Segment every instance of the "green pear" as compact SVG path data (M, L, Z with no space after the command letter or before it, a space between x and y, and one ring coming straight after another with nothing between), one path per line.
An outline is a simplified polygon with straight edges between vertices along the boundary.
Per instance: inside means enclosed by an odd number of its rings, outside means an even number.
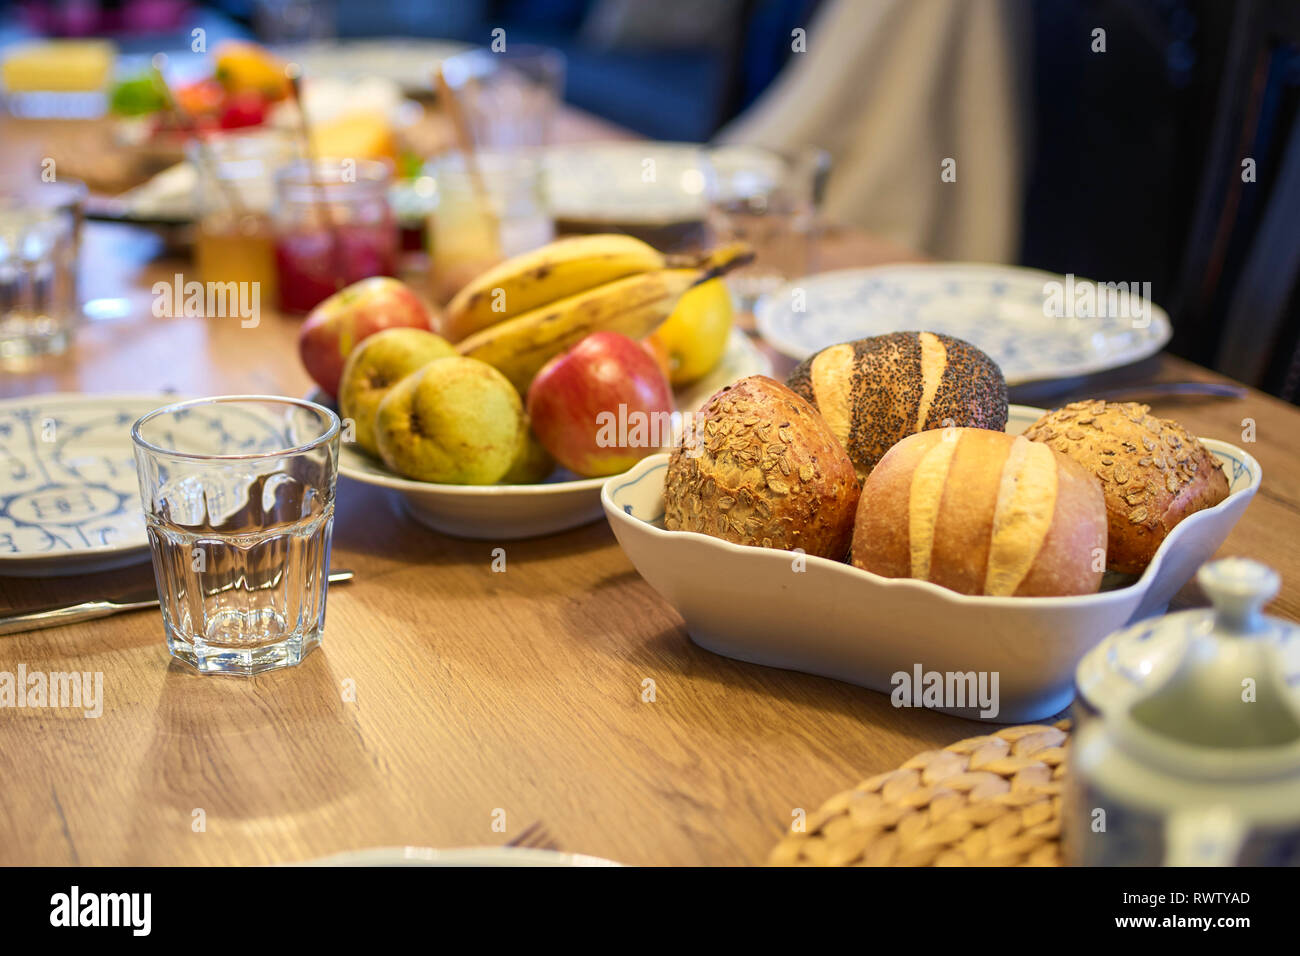
M486 363L471 358L459 357L436 360L398 382L381 401L375 418L375 434L381 458L394 471L414 479L439 483L480 485L498 483L514 463L519 451L526 423L519 393L504 375Z
M555 460L540 442L526 422L519 450L509 470L501 480L501 484L533 484L540 483L554 471L556 464Z
M372 454L379 455L375 436L375 416L380 403L392 387L407 376L433 361L458 355L455 348L443 338L426 330L402 327L387 329L366 337L350 353L343 369L338 400L340 417L353 420L356 444Z

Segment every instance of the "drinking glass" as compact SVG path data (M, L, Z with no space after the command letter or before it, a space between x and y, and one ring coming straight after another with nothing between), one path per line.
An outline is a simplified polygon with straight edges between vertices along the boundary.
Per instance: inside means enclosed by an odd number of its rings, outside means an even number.
M139 481L169 653L206 673L249 675L297 664L320 643L324 623L341 422L331 410L304 400L266 396L227 396L186 401L157 409L140 418L131 429Z
M306 313L342 287L372 276L396 276L399 264L401 236L388 198L392 175L388 164L371 160L321 159L312 164L301 160L282 168L276 177L276 201L273 214L276 235L275 248L280 308L288 313Z
M435 185L436 203L427 227L432 288L435 299L444 304L464 285L504 259L541 247L555 238L555 224L544 195L542 170L536 159L526 154L487 152L477 154L473 174L459 154L447 154L430 165L429 172Z
M0 361L24 360L38 356L63 353L67 348L79 314L76 287L77 254L81 204L86 189L79 182L32 183L12 192L0 192Z
M718 241L744 240L756 251L752 264L728 274L727 281L742 310L752 312L759 299L788 281L811 272L812 238L820 192L829 171L829 156L822 149L810 148L785 153L751 147L725 146L710 150L705 164L710 227Z
M558 50L536 45L510 44L505 51L495 52L486 48L474 49L449 58L442 63L443 75L456 95L478 149L514 149L546 146L550 143L552 127L558 104L563 98L565 58Z
M271 216L276 172L296 158L292 138L280 129L206 135L203 142L191 142L187 154L197 173L194 197L198 216L198 231L194 253L200 275L205 282L248 282L260 285L260 301L276 302L277 284Z
M337 34L336 18L334 4L328 0L255 0L253 7L253 23L258 39L263 43L275 45L307 43L333 39Z

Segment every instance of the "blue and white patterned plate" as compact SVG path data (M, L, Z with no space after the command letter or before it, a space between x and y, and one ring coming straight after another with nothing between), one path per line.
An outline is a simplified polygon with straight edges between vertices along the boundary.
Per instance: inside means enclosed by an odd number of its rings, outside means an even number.
M924 330L948 334L978 346L999 364L1009 385L1085 375L1135 362L1159 351L1172 335L1169 316L1131 283L1106 284L1029 269L980 264L910 264L822 273L790 282L764 299L756 311L757 326L768 343L799 360L833 344L896 331Z
M175 396L159 395L124 396L53 394L0 401L0 575L33 576L60 575L112 569L148 559L148 544L141 509L130 431L135 420L150 410L177 400Z

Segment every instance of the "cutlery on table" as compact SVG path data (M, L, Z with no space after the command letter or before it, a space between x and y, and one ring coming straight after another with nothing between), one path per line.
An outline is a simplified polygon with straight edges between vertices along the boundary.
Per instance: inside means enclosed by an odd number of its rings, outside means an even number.
M551 850L560 850L558 845L540 821L535 821L514 837L505 843L505 847L525 848Z
M1235 398L1239 399L1247 396L1250 390L1243 386L1227 383L1183 381L1181 382L1162 382L1118 388L1089 393L1087 397L1112 401L1131 401L1146 397L1197 396Z
M7 615L0 616L0 636L92 620L124 612L159 607L159 602L155 585L150 584L147 590L141 589L115 600L98 600L69 605L60 605ZM349 582L354 576L354 571L343 569L330 571L328 581L332 584Z

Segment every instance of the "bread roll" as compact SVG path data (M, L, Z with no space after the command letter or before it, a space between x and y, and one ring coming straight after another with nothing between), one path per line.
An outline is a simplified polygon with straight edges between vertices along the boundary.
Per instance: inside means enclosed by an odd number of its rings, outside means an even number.
M1092 593L1100 586L1106 542L1106 513L1098 480L1074 462L1045 446L999 432L969 428L926 431L900 441L882 458L865 483L859 502L852 544L853 565L892 578L909 577L927 580L965 594L1003 596L1044 596Z
M1047 444L1085 467L1102 481L1109 523L1108 565L1114 571L1140 575L1170 530L1188 515L1221 502L1228 494L1228 481L1217 459L1193 436L1175 422L1151 416L1148 405L1091 400L1071 404L1043 416L1024 433L1027 438Z
M766 376L751 376L717 392L703 407L670 458L665 483L665 526L670 530L696 531L740 544L792 550L801 547L806 553L841 560L849 547L859 487L851 462L821 417L805 400Z
M944 427L974 427L1004 431L1007 419L1007 389L1001 370L986 354L963 340L932 332L899 332L829 347L804 361L791 373L787 384L819 410L847 452L862 480L895 443L916 432Z

